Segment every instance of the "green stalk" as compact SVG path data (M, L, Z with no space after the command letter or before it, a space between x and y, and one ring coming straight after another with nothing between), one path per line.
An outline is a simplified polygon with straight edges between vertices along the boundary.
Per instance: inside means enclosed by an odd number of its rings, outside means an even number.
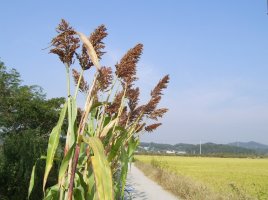
M112 132L114 133L115 131L116 126L118 125L120 116L123 110L124 105L125 101L126 90L127 88L126 86L124 89L123 97L122 95L120 106L118 110L118 113L115 124L114 124ZM116 139L118 135L115 133L113 137L110 139L111 143L110 146L112 146L116 141Z
M69 65L65 63L66 70L67 88L68 100L67 98L68 114L68 128L66 140L65 150L65 154L67 153L70 147L74 141L74 133L72 121L72 113L71 100L70 83L70 67ZM72 165L72 157L69 162L68 169L68 179L69 181ZM62 188L60 195L60 199L63 198L63 190ZM62 183L64 184L65 180L64 179L66 178L64 178ZM65 198L67 197L66 195Z
M120 106L118 110L118 114L115 125L114 125L112 133L113 132L115 131L115 127L118 125L119 119L123 110L124 105L125 101L125 97L127 88L127 85L124 90L124 91L121 101Z
M144 114L144 111L142 111L142 113L140 115L132 125L133 126L130 126L129 136L125 141L125 145L127 143L129 139L133 136L134 133L135 135L135 131L138 129L136 127L139 121Z
M109 100L114 87L117 82L118 79L116 78L113 83L110 89L109 88L109 92L106 98L106 99L105 103L106 102L103 108L103 113L100 120L99 124L97 128L96 135L99 136L104 124L105 114L105 110L107 106L107 104Z
M76 145L74 157L72 162L69 163L68 177L69 183L68 191L66 194L65 199L71 200L72 198L74 183L75 172L77 167L79 154L80 152L81 139L84 132L85 126L90 110L92 106L93 100L92 93L96 83L97 79L98 72L97 72L94 77L94 79L91 87L88 93L86 105L85 103L85 111L82 117L82 119L80 123L78 128L77 135ZM72 161L72 160L73 159L69 160Z
M75 100L76 99L78 94L79 88L81 81L81 80L83 76L84 71L83 68L80 74L78 82L76 88L74 96Z
M67 88L67 96L68 94L67 98L68 114L68 128L66 140L65 153L69 150L70 144L69 145L70 141L70 136L72 131L71 114L71 103L70 86L70 72L69 65L67 64L65 64L66 68L66 72Z
M70 95L70 78L69 71L70 66L66 63L65 62L66 72L67 89L67 98L68 120L68 127L66 139L64 152L64 156L65 156L69 149L69 147L70 133L71 116L71 112ZM65 181L65 176L64 176L60 184L60 198L58 199L62 200L63 199L64 191L62 187Z

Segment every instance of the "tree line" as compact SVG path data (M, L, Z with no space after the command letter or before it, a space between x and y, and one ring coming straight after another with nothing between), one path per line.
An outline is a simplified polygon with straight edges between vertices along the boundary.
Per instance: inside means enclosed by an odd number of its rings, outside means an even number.
M253 149L226 144L204 143L206 144L202 144L201 149L201 155L206 156L227 157L263 157L267 156L267 152L263 150L264 151L260 151L257 149ZM169 144L149 143L141 142L140 145L138 153L160 153L165 154L167 150L168 151L180 152L184 152L186 153L182 155L192 156L196 155L200 156L200 144L187 144L181 143L173 145Z
M19 73L16 69L9 69L4 63L0 61L0 146L0 200L8 199L17 200L27 199L28 188L32 167L36 161L41 155L45 155L46 151L49 133L55 125L57 121L60 109L65 100L64 98L57 98L47 99L46 96L41 87L34 85L23 85L21 77ZM42 179L38 179L32 195L30 199L40 199L42 196ZM36 176L41 178L44 170L45 164L43 160L38 160L36 170ZM52 171L52 175L48 182L49 185L53 185L57 180L57 163ZM58 157L63 156L60 147L57 152Z

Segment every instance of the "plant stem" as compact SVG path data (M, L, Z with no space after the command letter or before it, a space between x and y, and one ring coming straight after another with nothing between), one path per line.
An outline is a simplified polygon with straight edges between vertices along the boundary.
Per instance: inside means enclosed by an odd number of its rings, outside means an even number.
M65 147L65 151L64 154L65 152L65 156L68 151L70 146L69 144L70 142L71 126L72 128L71 117L71 103L70 86L70 69L68 64L65 64L66 68L66 72L67 88L67 96L68 94L67 98L68 114L68 128Z
M68 128L67 133L65 146L64 155L66 155L69 150L69 149L72 144L71 145L72 140L71 140L73 133L72 116L71 98L70 89L70 66L66 63L65 62L66 71L67 89L67 93L68 97L67 97L68 115ZM69 180L71 170L72 160L73 159L70 159L68 169L68 178ZM61 188L60 196L60 200L63 198L63 188ZM62 185L64 184L65 180L65 176L64 176L62 181L61 184Z
M76 100L77 96L79 89L79 85L80 87L81 80L83 76L84 71L83 68L80 74L78 82L76 88L74 96L74 97Z
M77 134L77 138L76 142L77 142L75 150L75 155L74 155L72 168L70 173L71 175L69 180L68 196L68 200L72 200L73 189L75 173L76 171L78 161L80 150L81 141L79 138L83 135L85 127L86 122L91 108L93 103L93 96L92 98L94 88L97 80L98 71L95 75L92 85L88 93L87 100L85 107L85 111L82 116L79 126ZM69 166L70 168L70 165ZM68 177L69 179L69 176Z
M102 129L104 124L105 116L106 115L105 110L107 106L107 104L109 100L114 87L118 79L116 78L113 83L110 89L109 88L109 92L106 98L105 104L103 108L103 113L101 117L101 119L97 128L96 132L96 136L100 136L101 129Z
M75 172L77 167L78 160L80 151L80 145L82 145L77 143L76 146L75 152L74 156L72 169L71 174L69 187L68 196L68 200L72 200L72 196L74 183Z

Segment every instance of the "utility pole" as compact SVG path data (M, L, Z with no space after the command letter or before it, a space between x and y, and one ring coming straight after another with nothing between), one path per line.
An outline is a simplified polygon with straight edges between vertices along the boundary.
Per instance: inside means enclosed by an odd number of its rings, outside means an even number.
M267 16L268 14L268 0L267 1Z
M202 154L202 150L201 141L200 139L200 156Z

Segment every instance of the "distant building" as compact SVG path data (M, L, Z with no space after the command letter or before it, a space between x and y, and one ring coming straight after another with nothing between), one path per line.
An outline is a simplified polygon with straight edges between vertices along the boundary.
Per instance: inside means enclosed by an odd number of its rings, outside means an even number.
M166 153L169 154L175 154L176 152L174 150L172 151L167 150Z
M180 154L186 154L186 152L184 151L178 151L175 153Z
M144 149L148 151L149 149L149 147L144 147Z

